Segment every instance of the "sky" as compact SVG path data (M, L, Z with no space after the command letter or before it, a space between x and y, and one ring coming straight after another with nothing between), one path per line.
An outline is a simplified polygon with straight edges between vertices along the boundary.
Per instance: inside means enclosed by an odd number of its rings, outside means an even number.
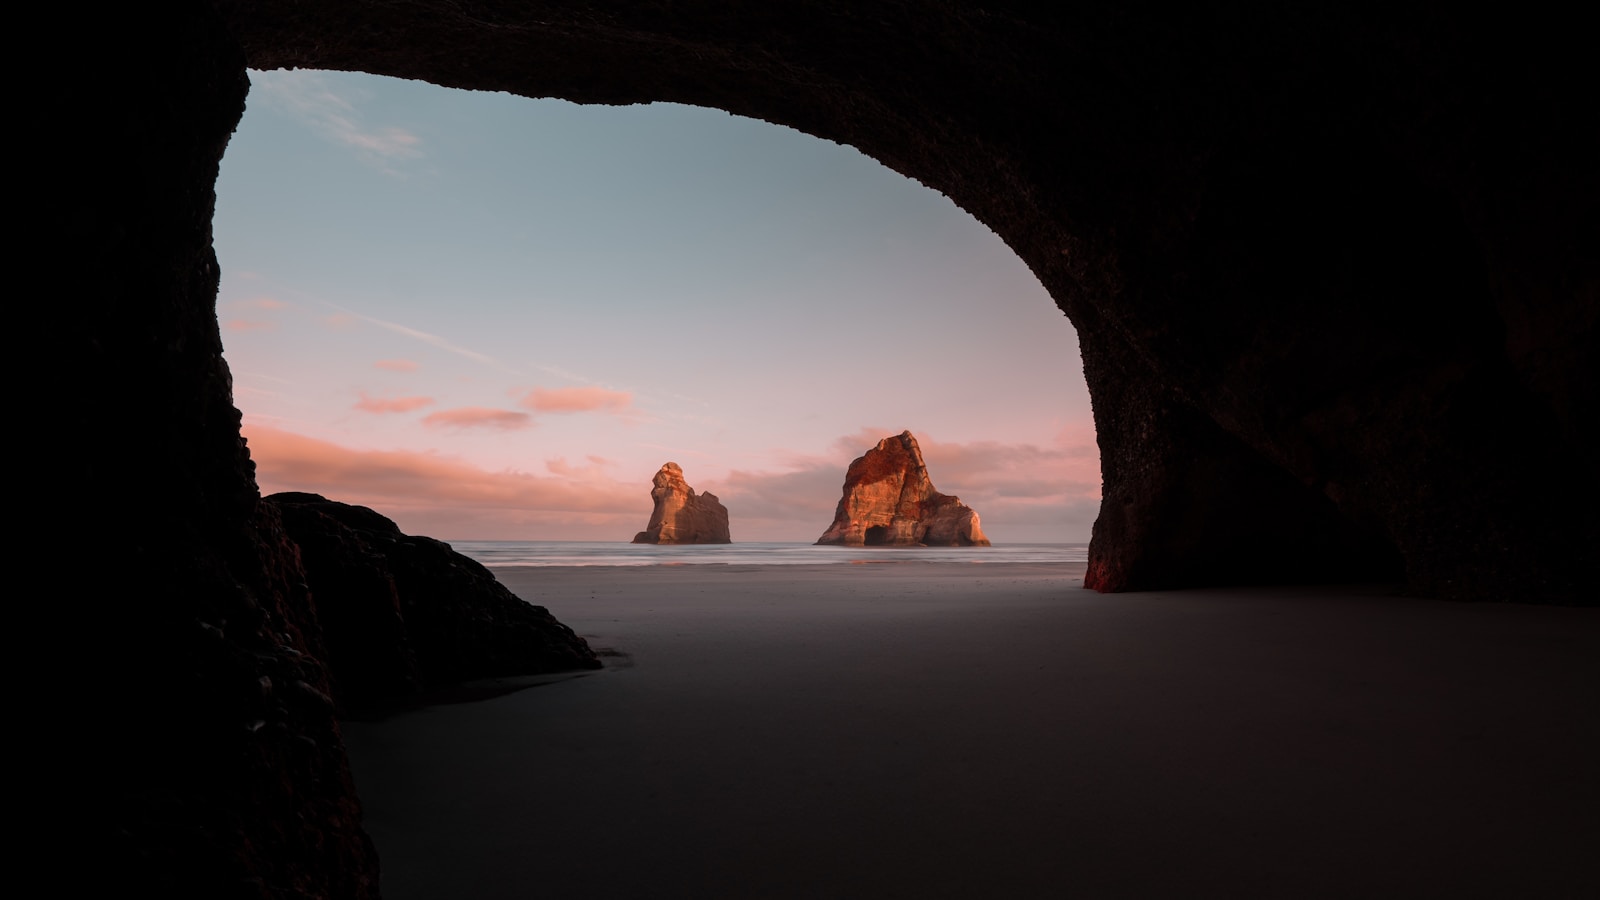
M217 317L261 491L302 490L378 509L408 532L446 540L629 540L648 523L652 475L667 461L678 462L695 491L714 493L729 510L733 541L815 541L830 524L848 465L882 439L909 429L919 441L934 487L971 505L994 543L1087 541L1100 496L1099 459L1075 332L1027 267L989 230L940 194L847 147L776 125L684 105L584 106L359 74L297 70L252 73L247 110L226 151L217 188L214 240L222 271Z

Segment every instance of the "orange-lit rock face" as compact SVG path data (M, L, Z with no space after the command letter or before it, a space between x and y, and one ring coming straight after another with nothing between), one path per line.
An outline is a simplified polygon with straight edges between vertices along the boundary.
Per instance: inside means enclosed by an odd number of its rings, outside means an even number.
M852 546L987 546L991 543L982 533L977 513L956 497L940 494L932 484L915 438L907 431L897 436L886 438L850 465L834 521L816 543Z
M697 494L685 481L681 467L674 462L668 462L654 476L651 494L654 506L647 528L634 537L632 543L667 544L702 544L731 543L728 512L713 493Z

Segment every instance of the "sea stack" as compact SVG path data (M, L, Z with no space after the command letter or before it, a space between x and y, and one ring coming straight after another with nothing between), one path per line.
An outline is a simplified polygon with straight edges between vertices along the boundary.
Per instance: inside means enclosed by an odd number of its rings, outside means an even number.
M917 443L909 430L897 436L886 438L849 465L833 523L816 543L820 545L869 546L990 546L990 541L982 534L978 513L955 497L939 493L932 484Z
M676 462L668 462L654 475L651 493L654 506L647 528L634 537L632 543L651 544L731 544L728 511L712 493L697 494L686 482L681 468Z

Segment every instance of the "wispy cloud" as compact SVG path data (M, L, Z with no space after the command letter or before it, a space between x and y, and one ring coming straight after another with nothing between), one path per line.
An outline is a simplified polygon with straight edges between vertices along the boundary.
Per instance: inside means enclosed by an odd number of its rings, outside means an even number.
M628 412L632 405L632 394L628 392L608 390L600 387L568 387L552 389L535 388L519 401L519 406L543 413L565 413L599 411L620 414Z
M352 310L335 303L319 300L322 305L337 312L323 319L329 325L347 327L357 322L365 322L477 363L504 374L519 378L527 378L526 373L507 365L494 357L436 334ZM625 398L629 405L633 396L630 392L616 391L596 386L596 380L553 367L535 364L531 368L571 381L580 382L593 387L553 389L559 401L566 393L592 391L594 396L604 397L607 404L615 404L617 398ZM397 371L413 371L418 367L415 362L406 359L380 360L376 366ZM525 401L533 395L524 396Z
M247 378L254 380L270 382L291 387L300 383L294 380L252 370L234 369L233 374L236 379Z
M399 413L410 412L431 405L435 402L432 397L416 396L389 398L377 398L369 397L365 392L361 392L359 401L353 407L357 409L375 413Z
M601 476L616 466L615 462L595 455L586 456L589 465L577 465L569 463L564 456L546 460L546 469L553 475L591 479Z
M637 446L664 451L664 460L674 457L685 458L698 458L713 462L720 458L717 454L698 447L674 446L651 442L640 442Z
M365 98L355 92L336 92L320 74L303 70L285 71L254 71L250 72L253 96L262 99L265 104L286 114L329 141L352 150L363 161L388 174L399 175L398 162L422 157L421 138L409 130L393 125L374 126L365 123L358 105Z
M259 296L245 299L233 300L219 306L219 310L224 307L240 316L221 321L221 327L225 330L232 332L270 331L276 329L277 324L272 315L287 308L289 304L269 296Z
M421 420L423 425L432 428L489 428L499 430L515 430L530 427L533 423L532 417L526 413L482 407L461 407L428 414Z
M818 536L827 528L842 492L845 468L837 462L819 460L801 468L784 472L755 472L734 470L717 490L721 499L737 508L741 517L802 523L801 528L815 530Z
M547 475L488 471L459 460L430 453L354 450L247 419L244 428L263 492L305 490L378 509L414 532L443 537L529 539L628 540L650 516L648 473L635 473L623 482L614 478L615 462L595 455L576 463L560 457L544 461ZM957 495L980 513L985 530L997 541L1086 539L1099 506L1098 457L1082 455L1078 441L1048 447L990 442L948 443L917 435L935 485L941 492ZM698 492L714 492L729 509L734 540L815 540L830 524L849 462L892 431L867 429L840 439L830 453L788 458L783 471L734 471L720 481L703 477L690 466L685 475Z
M273 311L285 309L290 305L281 300L268 296L262 296L253 298L241 299L232 301L227 304L229 308L239 310L266 310Z
M468 359L509 375L521 376L521 373L505 365L493 357L453 342L443 337L393 322L355 312L333 304L327 304L339 311L341 315L367 322L390 331Z
M583 479L488 471L456 459L428 453L357 450L258 423L246 422L242 429L257 470L257 479L263 494L292 489L319 493L336 500L368 506L393 518L408 532L447 538L562 539L626 540L645 524L650 512L648 495L637 486L599 478Z

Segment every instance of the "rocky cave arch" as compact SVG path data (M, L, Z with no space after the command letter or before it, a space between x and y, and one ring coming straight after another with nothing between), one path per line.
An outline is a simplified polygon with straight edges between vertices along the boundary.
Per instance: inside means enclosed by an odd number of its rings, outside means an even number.
M266 895L373 896L377 876L331 713L317 697L319 632L292 544L257 495L217 337L210 217L217 166L245 101L245 66L353 69L468 88L609 103L667 100L723 109L841 141L946 194L1001 236L1038 276L1078 329L1102 453L1105 496L1092 551L1090 584L1103 590L1401 573L1412 591L1452 599L1592 603L1597 487L1581 438L1594 432L1598 147L1577 34L1461 12L1393 11L1380 22L1342 11L1239 7L1148 17L1121 3L1039 13L1017 4L872 3L693 7L648 3L297 3L286 0L191 0L46 23L66 68L30 99L29 133L53 191L37 268L56 280L31 332L60 370L35 400L53 443L40 483L57 486L42 528L63 535L132 493L134 524L87 569L63 554L53 561L80 576L38 629L82 665L83 686L131 685L94 730L125 736L122 752L92 773L112 868L178 895L225 883ZM265 734L247 729L266 684L303 684ZM157 602L126 603L131 583L159 586Z

